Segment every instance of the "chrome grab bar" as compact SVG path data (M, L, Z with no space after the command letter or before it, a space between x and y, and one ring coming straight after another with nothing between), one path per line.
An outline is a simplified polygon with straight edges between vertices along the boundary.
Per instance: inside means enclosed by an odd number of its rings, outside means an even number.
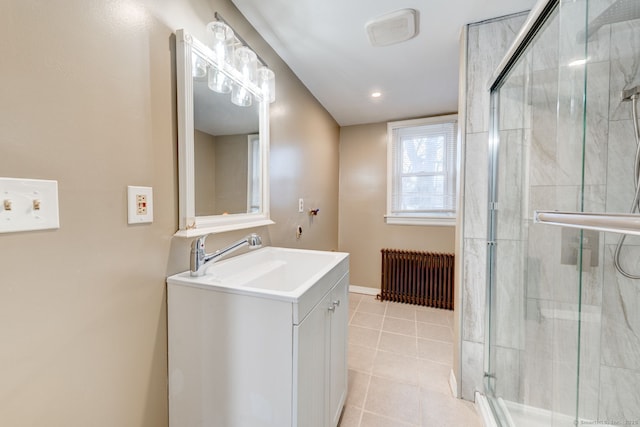
M632 235L640 235L640 214L616 213L597 213L575 212L535 210L533 217L535 223L554 225L565 227L578 228L600 231Z

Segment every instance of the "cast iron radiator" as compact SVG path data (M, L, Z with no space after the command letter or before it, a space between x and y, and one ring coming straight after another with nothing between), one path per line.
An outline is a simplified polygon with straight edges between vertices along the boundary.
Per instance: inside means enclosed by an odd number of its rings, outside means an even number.
M453 310L454 286L454 255L428 252L390 249L382 249L381 294L377 295L382 300L406 303Z

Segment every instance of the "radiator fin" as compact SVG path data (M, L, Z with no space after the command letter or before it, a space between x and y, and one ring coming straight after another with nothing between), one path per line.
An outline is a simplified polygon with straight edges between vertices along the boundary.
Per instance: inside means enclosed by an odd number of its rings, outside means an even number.
M382 249L381 294L377 295L383 301L392 301L453 310L454 290L454 255L450 254L390 249Z

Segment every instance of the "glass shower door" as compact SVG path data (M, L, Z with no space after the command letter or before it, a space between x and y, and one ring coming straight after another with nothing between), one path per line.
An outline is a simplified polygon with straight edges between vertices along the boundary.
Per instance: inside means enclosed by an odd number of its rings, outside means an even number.
M579 416L581 399L581 341L582 296L585 285L598 277L598 266L602 265L600 244L597 233L587 234L578 229L562 229L534 223L534 210L598 211L591 194L597 184L585 181L586 173L598 159L585 153L587 80L585 44L578 35L585 30L587 1L557 2L558 3L492 95L492 185L490 190L488 258L489 279L488 294L489 304L486 370L486 390L493 410L503 425L573 426ZM587 255L584 249L586 243L591 249Z

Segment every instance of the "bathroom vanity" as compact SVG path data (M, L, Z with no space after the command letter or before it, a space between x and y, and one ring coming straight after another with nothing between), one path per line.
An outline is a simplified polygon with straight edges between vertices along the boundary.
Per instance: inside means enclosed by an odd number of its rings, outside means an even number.
M349 266L347 253L314 251L267 247L211 265L202 277L192 277L187 272L168 277L169 388L169 415L171 427L208 426L233 427L336 427L347 395L347 335Z

